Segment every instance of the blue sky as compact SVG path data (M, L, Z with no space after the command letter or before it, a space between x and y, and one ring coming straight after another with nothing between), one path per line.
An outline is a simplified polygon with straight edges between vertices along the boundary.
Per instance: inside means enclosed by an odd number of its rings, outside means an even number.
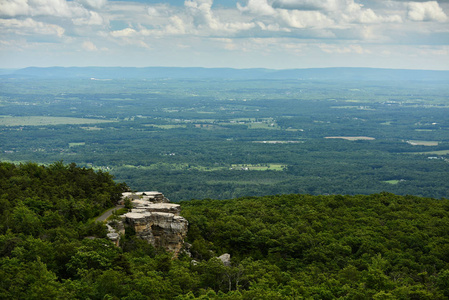
M0 0L0 68L18 68L30 66L182 66L249 68L261 67L279 69L321 67L366 67L449 70L449 1L307 0L180 0L161 1L153 0L122 1L100 0Z

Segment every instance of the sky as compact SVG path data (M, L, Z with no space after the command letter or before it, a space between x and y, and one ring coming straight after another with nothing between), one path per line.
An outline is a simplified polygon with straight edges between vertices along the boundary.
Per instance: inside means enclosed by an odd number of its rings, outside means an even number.
M281 69L337 67L366 67L408 69L449 70L449 0L432 1L366 0L173 0L166 1L150 0L120 1L100 0L0 0L0 68L21 68L31 66L45 67L56 66L120 66L143 67L155 66L196 67L265 68Z

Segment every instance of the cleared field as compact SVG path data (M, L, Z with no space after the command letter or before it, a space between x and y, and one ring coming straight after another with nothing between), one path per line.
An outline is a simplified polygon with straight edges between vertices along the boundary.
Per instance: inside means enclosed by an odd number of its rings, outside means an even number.
M278 180L274 178L256 178L253 180L235 180L237 181L231 180L210 180L206 181L206 184L214 185L215 184L227 184L246 185L252 185L256 184L271 185L276 184L282 182L282 180Z
M153 127L163 129L169 129L182 128L186 128L186 125L177 125L171 124L165 125L149 124L145 124L145 126L149 127Z
M172 163L174 164L166 163L157 163L149 166L145 166L123 165L118 168L136 169L151 170L172 170L170 171L177 170L195 170L208 172L209 171L214 171L227 169L224 167L208 167L195 165L191 165L186 163Z
M428 146L436 146L440 143L437 141L425 141L411 140L407 140L406 142L411 145L415 145Z
M40 116L18 117L4 116L0 116L0 126L32 126L55 125L67 125L90 124L94 124L115 122L116 121L93 119L83 118L61 117L48 117Z
M94 126L92 127L80 127L81 129L89 131L96 131L103 130L103 128L99 128L99 127Z
M331 108L336 109L357 109L360 107L358 106L352 105L354 106L331 106Z
M238 170L257 171L264 171L268 170L281 171L285 168L285 165L281 164L276 164L272 163L274 164L233 164L231 165L232 169Z
M436 151L417 152L410 152L406 154L415 154L432 155L449 155L449 150L438 150Z
M74 147L81 146L85 146L85 142L71 142L73 143L69 143L69 148Z
M360 136L355 136L351 137L341 136L331 136L329 137L324 137L327 139L341 139L353 141L360 140L374 140L376 139L372 137Z
M281 144L298 143L304 143L304 141L295 141L291 140L287 141L276 141L270 140L272 141L253 141L253 143L257 143L272 144Z
M136 99L128 98L101 98L101 100L112 101L132 101Z
M256 123L252 123L248 124L248 128L251 129L259 129L276 130L280 130L281 128L275 123L265 123L259 122L261 123L254 122Z
M386 180L388 181L383 181L383 182L394 185L398 184L400 181L401 180Z

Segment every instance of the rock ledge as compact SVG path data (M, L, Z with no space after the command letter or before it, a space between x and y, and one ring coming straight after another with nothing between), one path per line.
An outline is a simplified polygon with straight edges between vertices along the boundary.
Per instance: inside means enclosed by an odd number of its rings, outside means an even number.
M184 245L184 240L187 234L188 228L188 221L180 215L181 207L177 204L169 203L168 199L164 197L162 193L156 192L142 192L138 193L123 193L123 199L127 198L131 200L134 208L129 212L123 215L121 223L126 227L128 226L134 229L137 237L147 241L155 247L164 249L173 253L176 257L180 252ZM118 244L116 235L110 230L108 236Z

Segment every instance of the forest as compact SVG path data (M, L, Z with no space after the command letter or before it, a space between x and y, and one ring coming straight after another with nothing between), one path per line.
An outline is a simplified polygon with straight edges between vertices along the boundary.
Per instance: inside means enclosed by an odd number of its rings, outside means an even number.
M29 68L0 77L0 161L14 163L34 162L47 165L60 161L111 173L118 182L126 182L132 190L160 190L174 202L203 198L222 199L280 194L343 195L373 194L385 191L400 195L413 195L440 199L449 197L449 109L448 102L449 86L446 72L367 69L256 70L149 68L136 69L94 68Z
M109 173L58 161L47 166L31 163L18 164L0 163L0 299L337 299L448 299L449 293L449 200L390 194L386 192L368 195L323 195L291 194L221 200L206 199L180 202L183 216L190 222L185 253L174 259L171 255L139 239L130 231L126 232L120 247L116 247L106 237L106 228L103 223L95 222L95 217L116 203L121 193L130 189L123 183L116 183ZM231 264L227 267L216 257L225 253L231 254Z

